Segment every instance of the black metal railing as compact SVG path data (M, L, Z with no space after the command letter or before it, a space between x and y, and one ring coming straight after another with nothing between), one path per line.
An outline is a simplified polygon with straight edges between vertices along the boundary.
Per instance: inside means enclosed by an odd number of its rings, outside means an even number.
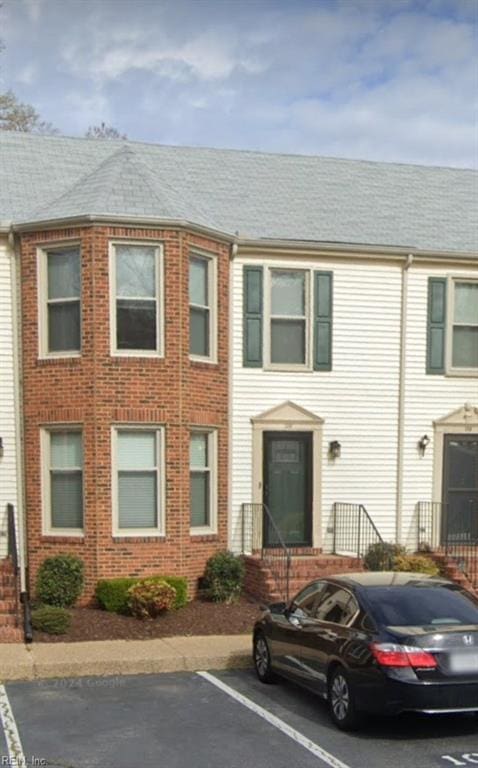
M418 502L416 506L417 514L417 547L419 551L433 551L443 554L452 560L457 567L474 587L478 589L478 506L474 500L470 500L469 505L462 505L457 509L450 510L450 505L439 502Z
M260 503L243 503L242 508L242 554L259 554L265 565L272 574L279 593L286 602L289 600L291 556L289 550L277 525L267 505ZM265 532L267 528L267 547L265 543Z
M11 504L7 504L7 549L8 555L11 559L15 574L17 577L19 570L19 564L17 540L15 513L14 506Z
M336 502L333 505L333 554L363 558L372 544L383 543L382 537L363 504Z

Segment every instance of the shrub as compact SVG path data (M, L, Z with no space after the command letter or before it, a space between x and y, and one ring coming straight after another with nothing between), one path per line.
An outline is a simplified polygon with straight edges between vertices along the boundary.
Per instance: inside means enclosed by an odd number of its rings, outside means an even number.
M65 608L73 605L81 593L84 585L84 564L78 557L67 554L62 554L57 556L46 558L39 568L36 585L36 593L40 601L48 605Z
M366 569L372 571L393 570L394 559L405 554L405 549L399 545L387 542L379 542L369 546L364 558L364 565Z
M204 577L207 596L213 601L230 603L237 599L241 594L244 579L245 569L243 559L227 551L221 551L210 557L206 565L205 573Z
M61 607L51 606L46 605L33 610L31 615L33 629L50 634L65 634L70 625L71 617L67 610Z
M134 585L138 583L141 579L137 577L125 577L121 578L102 580L98 582L96 589L96 597L101 607L110 612L120 613L125 614L129 612L128 601L128 590ZM187 582L184 577L170 576L154 576L148 578L148 580L163 581L175 589L176 593L174 603L172 607L175 609L183 607L187 602Z
M399 555L394 560L394 566L392 570L404 572L414 572L427 574L431 576L435 576L439 575L440 571L437 565L431 558L421 555Z
M150 579L145 579L139 581L130 587L127 592L127 597L129 612L134 616L141 619L154 618L164 611L170 609L174 604L176 596L176 590L164 580Z

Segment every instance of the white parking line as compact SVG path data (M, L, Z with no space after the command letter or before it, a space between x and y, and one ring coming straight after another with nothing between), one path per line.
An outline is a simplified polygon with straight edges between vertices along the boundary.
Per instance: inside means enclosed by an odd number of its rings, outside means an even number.
M272 725L320 759L331 768L351 768L349 766L289 725L284 721L271 713L245 696L241 694L218 678L208 672L200 671L197 674L208 681Z
M22 768L27 765L17 727L6 691L4 686L0 684L0 718L3 728L8 751L8 756L10 760L9 765L16 766Z

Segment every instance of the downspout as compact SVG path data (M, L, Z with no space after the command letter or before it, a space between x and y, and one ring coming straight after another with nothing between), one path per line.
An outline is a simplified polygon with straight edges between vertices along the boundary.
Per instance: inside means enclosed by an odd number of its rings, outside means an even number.
M233 550L234 544L234 540L232 520L233 508L232 498L233 488L232 474L233 468L232 462L233 452L233 430L234 420L233 416L234 378L234 310L235 305L233 289L234 283L234 261L238 252L238 245L236 240L231 245L230 249L229 266L229 283L228 290L229 312L228 357L228 500L227 504L228 516L228 549Z
M401 298L400 333L400 352L399 375L398 406L397 445L396 503L396 528L395 539L397 544L402 544L402 521L403 481L404 459L403 455L404 439L405 395L406 380L407 324L408 284L408 273L414 259L413 254L408 254L402 269Z

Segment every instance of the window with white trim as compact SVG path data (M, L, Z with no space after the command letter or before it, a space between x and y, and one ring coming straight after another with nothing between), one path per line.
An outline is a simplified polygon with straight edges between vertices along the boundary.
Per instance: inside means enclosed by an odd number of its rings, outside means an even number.
M39 294L41 303L40 320L40 355L45 356L65 356L78 354L81 349L81 271L80 248L76 245L40 250L39 255L40 259L39 280Z
M196 253L191 253L189 261L189 285L190 329L190 354L191 358L214 360L216 355L215 344L215 327L216 263L214 257L209 257Z
M133 354L162 354L162 282L161 278L162 268L162 254L161 247L153 244L125 243L112 243L111 259L112 287L112 348L115 353L123 355Z
M47 429L42 431L43 483L44 517L44 532L54 534L69 534L82 533L83 529L83 449L82 434L80 430L51 430Z
M450 362L449 360L451 370L461 370L465 369L478 371L478 281L472 281L456 278L452 282L452 309L450 321L449 335L451 347Z
M192 533L208 533L215 532L217 528L216 489L216 431L192 431L190 437L190 521Z
M144 429L131 427L114 429L113 467L114 481L115 532L122 535L135 534L161 534L164 530L163 433L163 429Z
M310 302L309 298L310 286L310 273L304 270L282 269L269 268L268 310L267 325L269 357L268 363L272 366L295 366L304 367L310 365L309 341L310 329Z

